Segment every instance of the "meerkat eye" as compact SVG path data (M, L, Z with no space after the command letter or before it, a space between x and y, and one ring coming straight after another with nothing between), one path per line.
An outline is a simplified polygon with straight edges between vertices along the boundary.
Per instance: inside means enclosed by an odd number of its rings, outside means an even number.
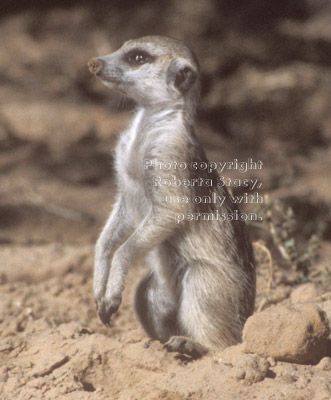
M128 52L125 56L125 60L129 65L133 66L137 66L142 65L146 63L150 63L154 61L154 57L147 52L142 50L138 50L136 49Z

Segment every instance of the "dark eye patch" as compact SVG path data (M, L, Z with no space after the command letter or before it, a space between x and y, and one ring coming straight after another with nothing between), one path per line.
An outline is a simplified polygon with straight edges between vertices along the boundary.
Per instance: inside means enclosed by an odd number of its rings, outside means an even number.
M134 66L138 66L142 65L146 63L150 63L154 61L154 57L146 51L138 49L134 49L125 54L124 59L129 65Z

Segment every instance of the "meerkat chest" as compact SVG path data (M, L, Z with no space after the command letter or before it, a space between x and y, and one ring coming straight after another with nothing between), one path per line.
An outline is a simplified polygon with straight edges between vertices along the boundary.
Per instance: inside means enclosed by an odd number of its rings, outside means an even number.
M126 184L132 186L137 179L137 171L139 169L141 162L139 155L134 148L134 144L137 138L139 123L141 119L141 112L138 112L131 125L128 130L125 131L121 134L116 150L115 164L120 184Z
M131 125L128 130L122 133L116 151L116 168L118 176L118 183L121 187L125 186L128 192L134 192L141 199L145 197L146 187L151 182L146 182L146 175L145 164L146 158L153 158L164 157L169 162L173 156L173 151L177 151L177 144L182 128L183 121L181 115L173 109L152 113L142 110L138 111ZM169 151L169 143L173 143L173 149Z
M140 117L138 113L128 130L122 133L118 142L115 153L115 166L117 174L117 185L118 189L122 194L122 198L125 202L133 220L138 223L145 214L150 206L145 194L143 174L143 162L141 152L136 149L135 143L137 139L137 130Z

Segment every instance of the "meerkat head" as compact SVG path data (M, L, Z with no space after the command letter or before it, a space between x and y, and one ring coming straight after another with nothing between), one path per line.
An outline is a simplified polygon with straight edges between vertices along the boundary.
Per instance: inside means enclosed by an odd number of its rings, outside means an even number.
M147 36L142 38L128 41L117 51L109 55L91 59L88 64L90 72L102 80L105 85L118 90L130 97L143 106L154 105L159 103L174 102L190 103L191 108L198 100L200 91L199 74L199 65L194 55L181 41L160 36Z

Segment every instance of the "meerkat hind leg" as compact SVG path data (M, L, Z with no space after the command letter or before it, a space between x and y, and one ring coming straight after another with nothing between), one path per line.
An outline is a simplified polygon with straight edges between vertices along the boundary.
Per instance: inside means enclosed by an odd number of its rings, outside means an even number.
M199 358L208 352L207 348L195 341L179 321L182 298L176 291L176 285L172 286L165 282L160 271L174 271L172 278L175 282L181 281L182 277L180 271L169 267L172 258L171 256L161 259L155 256L157 253L152 253L148 261L151 266L150 272L141 280L136 289L135 304L136 311L142 325L149 336L164 343L164 348L170 352L177 352L195 358ZM171 254L168 251L167 255Z
M187 355L195 359L201 357L209 351L200 344L187 337L183 336L184 332L178 327L178 311L174 306L173 300L168 292L164 292L160 286L154 274L150 272L139 283L136 291L135 302L135 308L141 323L145 330L152 339L160 340L164 344L164 348L169 352L176 352Z
M172 335L178 335L182 333L178 329L178 306L175 299L168 290L167 290L158 282L157 278L153 272L149 272L139 283L136 290L135 301L135 308L138 316L143 327L149 336L153 339L159 340L163 343L167 341Z
M164 344L164 348L169 352L176 352L187 355L195 359L199 358L208 353L208 349L198 343L187 337L181 336L173 336Z

